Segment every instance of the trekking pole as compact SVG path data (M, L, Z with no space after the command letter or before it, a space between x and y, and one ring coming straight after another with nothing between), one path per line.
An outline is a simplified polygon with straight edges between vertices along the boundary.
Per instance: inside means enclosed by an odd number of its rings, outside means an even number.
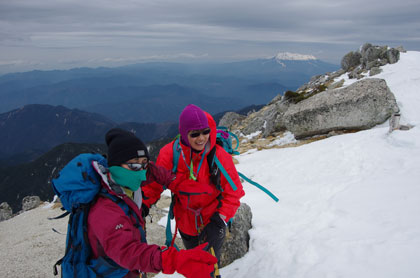
M214 276L211 278L221 278L221 276L219 270L218 263L217 261L214 265ZM213 246L212 247L206 251L210 251L211 254L215 257L216 257L215 252ZM198 242L199 245L205 242L205 240L204 238L200 238ZM201 232L201 228L199 228L198 231L199 235Z
M219 270L218 263L216 262L214 266L215 268L214 275L215 273L214 278L221 278L221 276ZM213 247L211 247L210 250L212 255L216 257L215 252Z

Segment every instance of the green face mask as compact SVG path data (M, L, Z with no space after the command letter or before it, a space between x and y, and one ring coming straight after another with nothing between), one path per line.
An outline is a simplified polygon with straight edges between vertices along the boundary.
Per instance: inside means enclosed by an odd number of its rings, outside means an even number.
M146 180L146 174L147 170L133 171L127 169L119 166L113 166L109 168L112 178L116 183L120 185L128 188L133 191L137 191L139 189L141 182Z

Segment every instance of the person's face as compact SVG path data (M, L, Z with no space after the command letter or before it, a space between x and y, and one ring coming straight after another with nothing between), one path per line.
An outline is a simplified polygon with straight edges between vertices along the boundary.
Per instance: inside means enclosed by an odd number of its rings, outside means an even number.
M141 157L137 158L134 158L129 160L122 164L121 163L121 167L125 168L129 170L136 171L143 170L147 169L148 163L148 161L147 157Z
M210 134L210 128L205 128L207 129L197 130L193 130L189 132L188 133L188 141L190 145L194 150L201 151L205 148L205 146L208 141Z

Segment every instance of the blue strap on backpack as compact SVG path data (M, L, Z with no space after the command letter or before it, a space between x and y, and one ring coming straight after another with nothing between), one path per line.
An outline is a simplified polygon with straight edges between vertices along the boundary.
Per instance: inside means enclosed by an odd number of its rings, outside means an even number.
M166 236L165 245L169 247L172 243L171 218L172 219L174 219L173 209L174 203L174 195L172 194L171 198L172 198L167 218L167 221L165 233ZM176 136L178 137L174 140L173 147L173 161L176 161L176 163L173 163L174 166L172 170L173 173L176 173L177 169L177 166L181 151L179 141L179 136ZM174 243L174 247L179 251L180 250L178 246Z
M171 247L172 240L171 221L171 219L174 219L173 209L174 203L172 199L170 206L167 218L167 222L165 234L166 236L165 245L169 247L170 245ZM179 250L178 246L174 243L174 247L179 251ZM172 197L173 199L173 196Z
M68 225L67 234L65 255L54 264L54 275L58 275L57 266L61 264L61 276L65 278L70 277L79 277L84 278L97 277L118 278L123 277L130 271L123 268L107 257L92 258L92 252L87 233L87 220L91 204L96 200L99 195L110 199L117 203L123 210L126 215L135 217L143 242L145 242L145 234L136 215L129 207L126 203L117 197L110 194L101 186L101 178L92 165L94 161L106 168L107 163L104 157L98 154L80 154L72 160L60 171L59 176L52 181L53 189L55 193L60 199L64 209L70 214Z
M268 195L276 202L280 201L279 200L275 195L266 188L261 185L250 179L240 172L237 174L249 183L255 186L264 192Z
M237 150L239 146L239 140L236 135L229 131L227 127L219 126L217 128L217 133L216 142L224 148L226 152L232 155L238 155L239 153ZM280 201L275 195L266 188L254 181L249 178L242 173L238 171L238 175L251 184L255 186L264 192L272 198L276 202ZM224 176L231 186L233 190L236 190L236 186L221 163L215 155L214 161ZM232 137L237 141L235 149L232 146Z

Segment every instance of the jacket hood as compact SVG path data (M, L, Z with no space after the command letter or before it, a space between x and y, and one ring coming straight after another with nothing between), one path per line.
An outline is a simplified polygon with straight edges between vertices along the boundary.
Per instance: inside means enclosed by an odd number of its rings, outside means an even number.
M207 154L216 144L217 130L217 126L215 121L211 115L205 111L204 112L207 118L209 127L211 131L210 134L208 144L206 145L210 147L203 149L206 150L207 148ZM191 150L191 147L183 142L183 140L180 140L180 143L184 150ZM201 153L204 151L200 152Z
M209 126L211 130L209 139L210 143L210 149L211 149L215 146L216 142L217 132L217 128L216 123L212 116L208 113L204 111L206 115L208 120Z

